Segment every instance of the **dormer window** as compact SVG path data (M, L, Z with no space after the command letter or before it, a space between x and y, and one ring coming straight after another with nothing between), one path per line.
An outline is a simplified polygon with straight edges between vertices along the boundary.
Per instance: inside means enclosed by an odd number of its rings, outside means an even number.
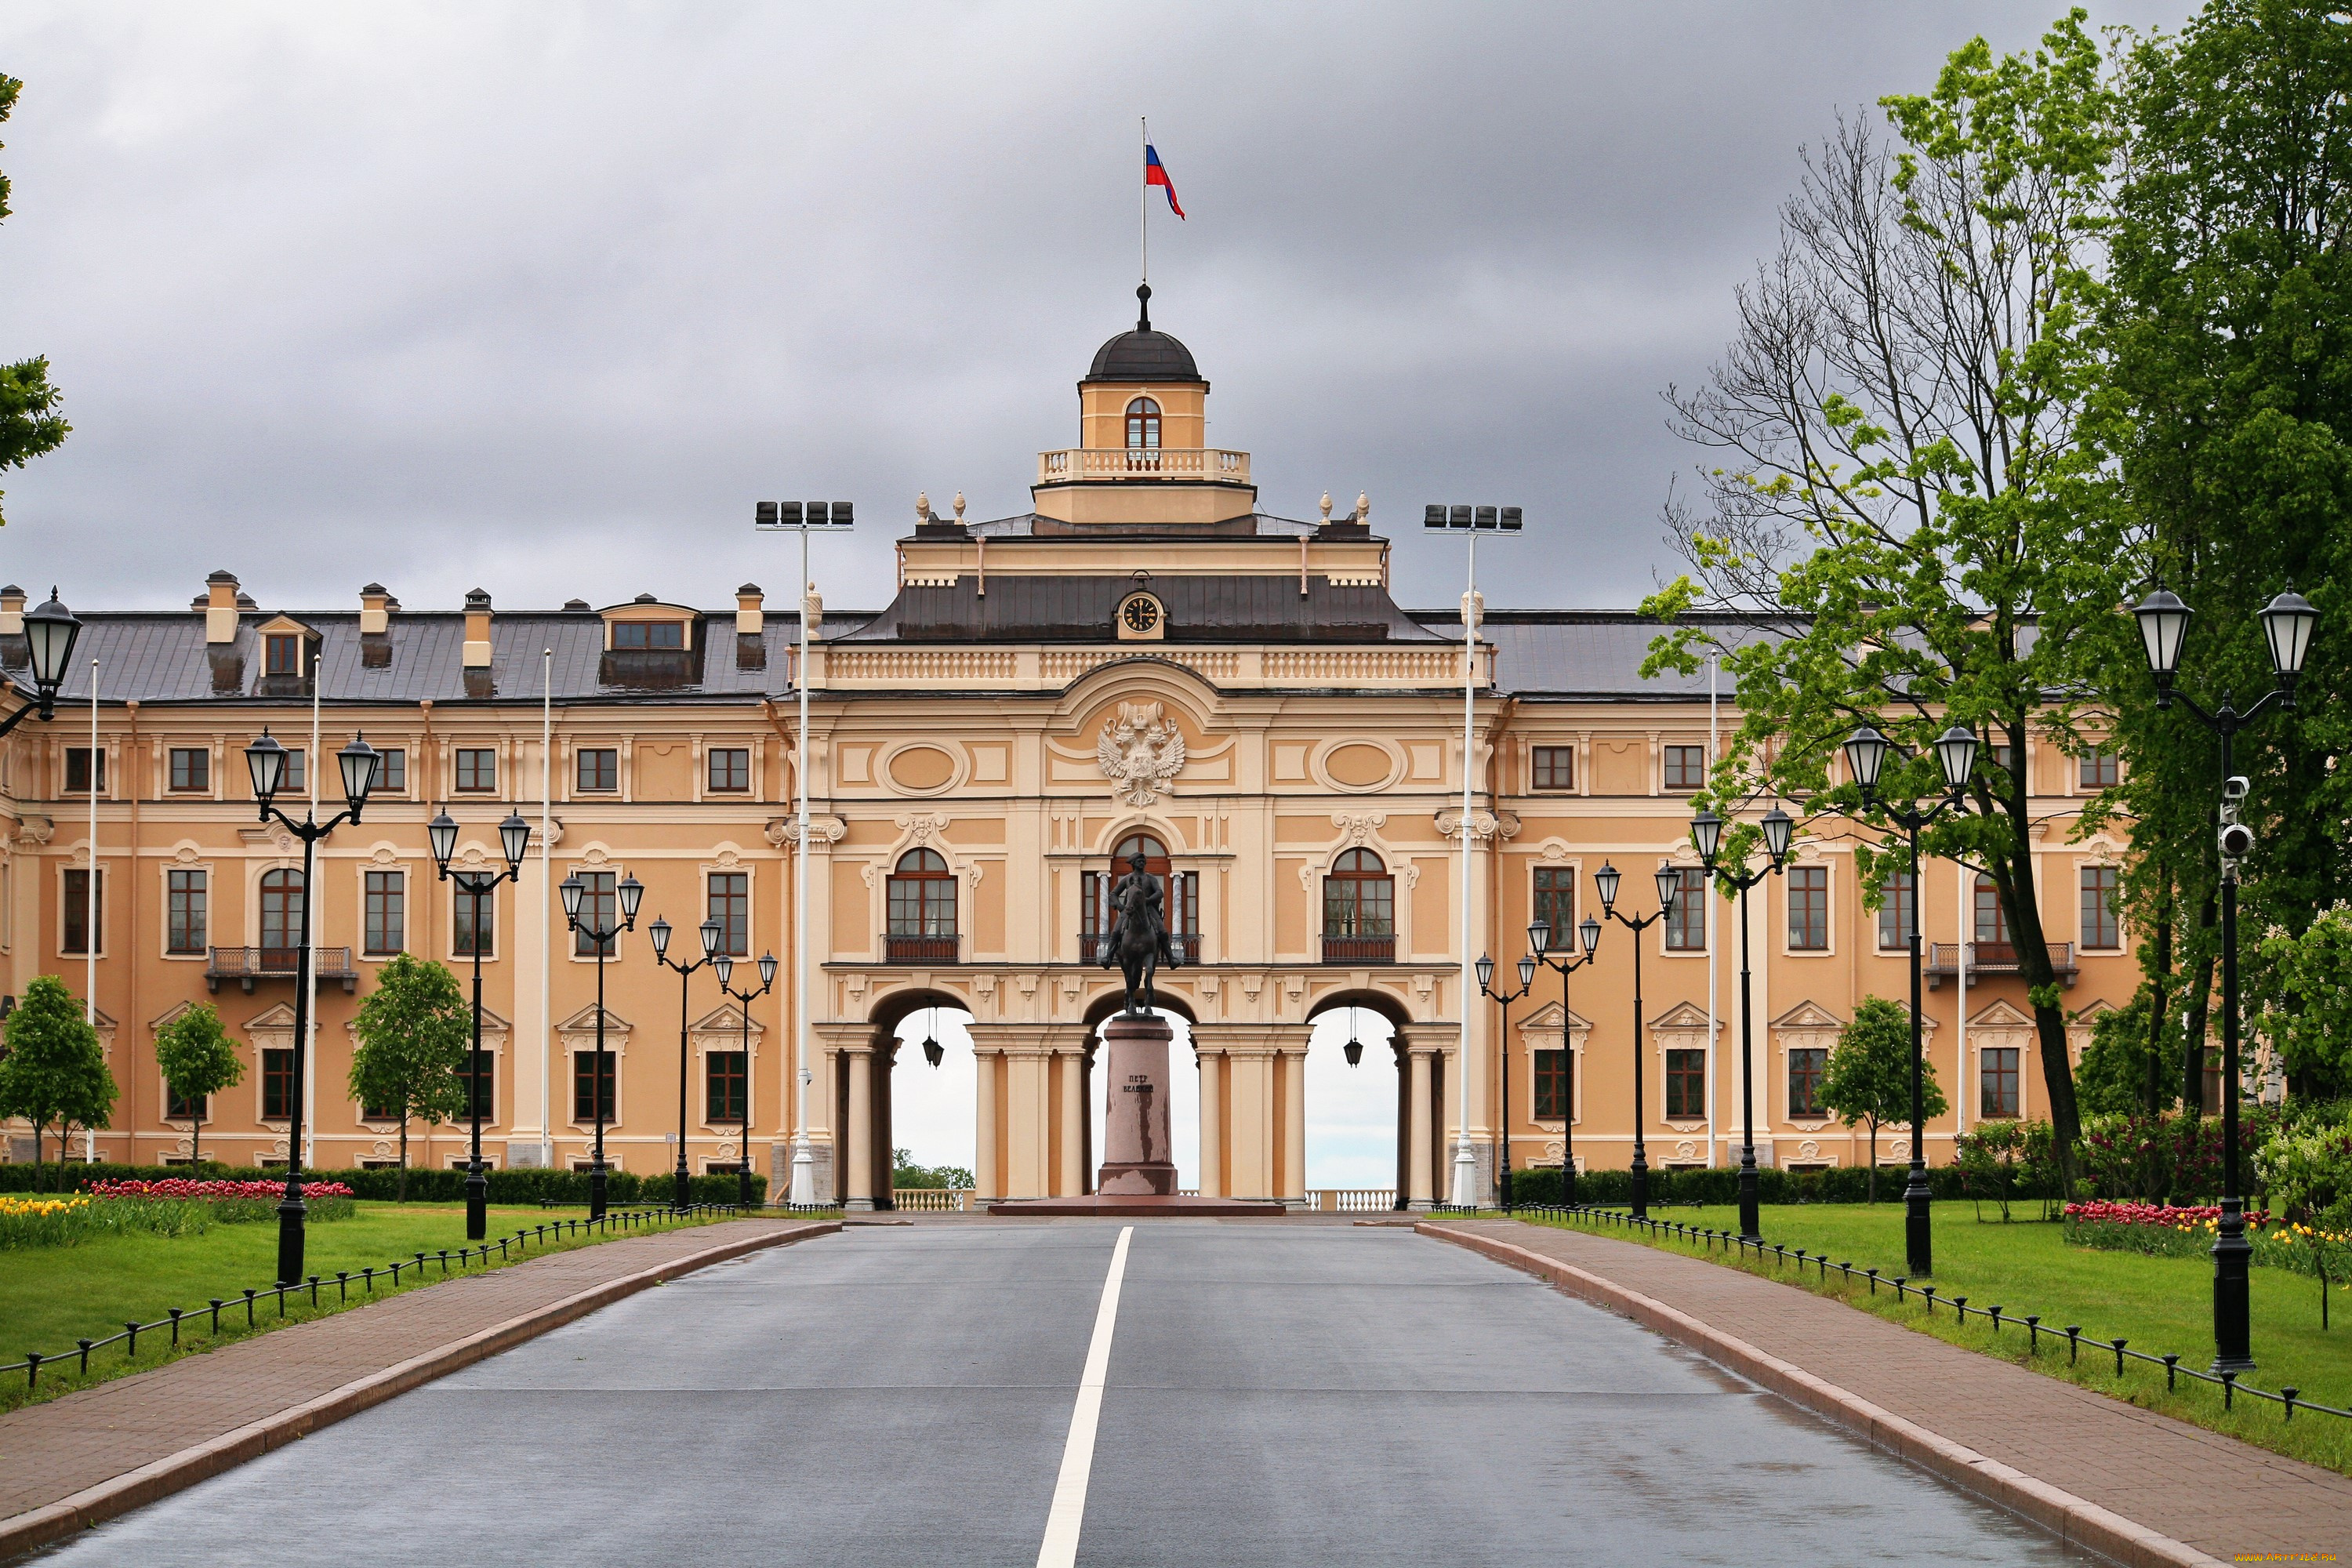
M1127 406L1126 444L1129 450L1158 450L1160 446L1160 406L1150 397L1137 397Z
M266 640L266 674L272 676L299 677L303 673L299 636L269 636Z
M684 626L682 623L671 621L616 622L613 627L613 647L616 650L678 650L684 647Z

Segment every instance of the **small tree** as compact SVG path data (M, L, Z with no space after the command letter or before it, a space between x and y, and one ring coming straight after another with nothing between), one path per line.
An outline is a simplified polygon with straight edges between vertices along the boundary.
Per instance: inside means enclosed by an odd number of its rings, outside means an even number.
M1866 1196L1875 1203L1877 1135L1882 1123L1905 1121L1910 1115L1911 1025L1907 1011L1884 997L1864 997L1828 1058L1821 1099L1850 1128L1860 1122L1868 1123L1870 1161ZM1942 1114L1947 1107L1930 1064L1923 1063L1923 1111L1928 1118Z
M190 1006L159 1031L155 1049L158 1067L173 1094L197 1105L199 1113L192 1118L192 1162L201 1163L202 1102L212 1093L235 1087L244 1077L244 1067L211 1004Z
M349 1076L349 1091L369 1110L398 1117L401 1128L397 1199L404 1202L410 1121L420 1119L434 1126L464 1113L467 1104L464 1071L471 1044L470 1013L454 976L444 964L402 952L383 968L377 988L362 1003L355 1024L358 1041Z
M7 1019L5 1056L0 1056L0 1116L22 1116L34 1124L37 1186L41 1130L54 1121L59 1127L59 1187L67 1138L72 1125L106 1128L118 1089L107 1067L97 1032L59 977L40 975L30 983L18 1007Z

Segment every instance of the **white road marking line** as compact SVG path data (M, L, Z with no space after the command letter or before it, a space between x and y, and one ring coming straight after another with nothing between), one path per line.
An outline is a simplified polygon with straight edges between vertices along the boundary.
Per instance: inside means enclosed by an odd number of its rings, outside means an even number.
M1083 1520L1111 1342L1115 1327L1124 1270L1133 1227L1122 1227L1109 1266L1037 1563L1039 1568L1074 1568Z

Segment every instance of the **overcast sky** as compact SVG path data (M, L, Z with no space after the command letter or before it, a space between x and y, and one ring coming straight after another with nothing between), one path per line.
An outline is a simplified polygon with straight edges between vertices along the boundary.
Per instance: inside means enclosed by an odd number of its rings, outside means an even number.
M815 575L833 606L878 606L919 489L985 518L1026 510L1036 450L1076 440L1075 384L1099 342L1133 321L1140 114L1190 216L1151 219L1155 323L1183 339L1212 382L1210 442L1253 451L1263 510L1301 518L1369 490L1375 525L1399 538L1398 596L1444 605L1458 594L1456 552L1414 538L1426 500L1522 504L1530 535L1486 583L1496 605L1631 605L1665 563L1656 513L1671 476L1693 459L1663 429L1661 390L1699 379L1727 332L1734 287L1773 242L1774 209L1836 110L1929 85L1944 54L1979 29L2001 50L2028 45L2059 3L1403 5L120 5L11 4L0 26L0 68L26 83L5 139L16 214L0 231L0 358L48 354L76 434L5 485L0 575L92 607L182 607L223 566L268 607L338 607L379 578L412 608L452 607L476 585L509 608L655 595L717 607L747 578L788 601L797 563L748 523L759 496L854 499L859 535L820 546ZM2094 21L2177 24L2187 5L2109 0Z

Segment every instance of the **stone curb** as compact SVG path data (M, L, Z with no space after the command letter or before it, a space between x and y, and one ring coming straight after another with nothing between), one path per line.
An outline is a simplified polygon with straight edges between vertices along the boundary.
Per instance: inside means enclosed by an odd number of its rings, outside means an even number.
M840 1221L813 1223L723 1243L595 1286L405 1360L305 1402L33 1510L0 1521L0 1563L5 1563L115 1516L146 1505L455 1371L494 1355L635 1293L680 1276L756 1251L839 1231Z
M2133 1568L2219 1568L2219 1560L1922 1426L1657 1300L1575 1267L1507 1242L1430 1222L1420 1222L1415 1231L1468 1248L1536 1276L1579 1298L1616 1311L1843 1428L1869 1444L2050 1531L2065 1544Z

